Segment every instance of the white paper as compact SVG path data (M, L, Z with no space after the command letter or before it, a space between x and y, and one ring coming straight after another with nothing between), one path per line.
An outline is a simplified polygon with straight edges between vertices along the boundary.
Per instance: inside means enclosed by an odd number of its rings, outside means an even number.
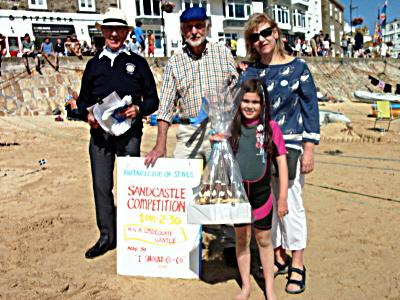
M92 112L95 118L99 124L105 131L110 133L116 136L118 136L126 132L130 128L132 123L132 119L128 118L121 122L120 122L113 117L113 114L116 109L123 107L128 104L131 104L131 96L125 96L122 100L118 95L115 91L103 99L101 103L97 103L92 106L87 108L89 112Z
M201 267L201 226L187 223L187 207L194 197L193 187L199 186L202 167L202 160L196 159L183 159L159 158L154 166L147 168L144 164L144 158L134 157L117 157L117 274L124 275L175 278L199 278Z

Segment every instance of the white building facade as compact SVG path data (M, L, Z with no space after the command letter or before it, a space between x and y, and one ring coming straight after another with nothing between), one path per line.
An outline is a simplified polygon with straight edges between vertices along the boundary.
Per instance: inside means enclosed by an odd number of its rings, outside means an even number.
M161 12L161 0L110 0L106 1L94 0L76 0L65 2L54 0L29 0L17 2L13 0L0 0L0 6L8 9L0 9L0 32L7 37L6 42L8 51L7 56L17 56L23 35L26 33L30 34L33 40L48 36L53 40L60 37L63 41L69 35L76 35L80 41L102 43L101 33L94 26L96 22L102 20L104 13L109 6L120 7L127 16L129 24L135 26L136 21L140 20L143 24L142 28L146 33L151 30L155 34L156 40L155 56L169 56L182 46L179 17L183 11L189 7L198 6L205 8L212 24L211 30L208 39L215 42L222 40L233 39L237 40L237 55L245 57L244 26L249 16L256 12L266 12L277 21L284 34L291 38L298 36L308 39L322 29L321 12L321 0L261 0L257 1L245 0L171 0L176 5L171 13Z
M389 46L389 52L392 57L396 58L400 57L400 20L394 19L396 20L390 21L392 22L387 22L385 28L382 29L382 41L388 44Z
M120 0L121 9L125 12L128 17L130 23L134 24L139 19L143 24L142 29L147 33L150 29L155 34L156 42L155 56L163 56L164 52L164 44L166 47L166 54L169 56L182 46L182 38L180 32L180 24L179 17L184 10L190 7L197 6L205 8L212 24L210 33L208 37L210 41L217 42L221 39L225 40L234 38L237 42L237 56L245 56L245 49L243 35L245 22L251 14L263 11L263 1L237 0L179 0L169 1L175 4L175 7L171 13L163 13L159 6L161 1L157 0L138 0L134 1L128 0ZM165 38L163 35L162 17L163 17L165 26Z

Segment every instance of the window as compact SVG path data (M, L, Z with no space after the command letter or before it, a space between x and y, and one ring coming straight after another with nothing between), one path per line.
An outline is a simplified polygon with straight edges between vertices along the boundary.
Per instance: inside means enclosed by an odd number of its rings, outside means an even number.
M28 0L28 5L30 9L47 9L47 0Z
M230 39L230 40L234 39L237 40L237 33L224 33L225 39L225 40Z
M160 1L158 0L144 0L143 3L143 11L144 15L151 16L160 16Z
M79 4L79 10L82 11L95 11L95 0L78 0Z
M227 0L226 3L227 7L228 17L235 18L248 18L252 13L252 1L246 0Z
M331 3L329 4L329 8L330 14L329 12L331 18L333 15L333 7Z
M287 7L278 5L275 5L273 8L273 12L274 20L278 22L279 23L286 24L290 24L289 17L289 11ZM294 26L296 26L295 24Z
M332 43L335 43L335 36L336 38L335 31L335 27L334 25L330 25L330 38Z
M342 18L343 16L342 15L342 11L339 11L339 23L342 23L343 22Z
M140 4L140 0L137 0L135 1L136 5L136 15L139 16L141 15Z
M293 13L293 26L297 27L301 27L305 28L306 26L306 18L305 13L297 10L296 9Z

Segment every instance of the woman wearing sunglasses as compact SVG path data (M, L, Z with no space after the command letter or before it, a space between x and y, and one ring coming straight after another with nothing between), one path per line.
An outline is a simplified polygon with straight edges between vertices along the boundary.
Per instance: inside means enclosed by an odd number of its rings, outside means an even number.
M286 285L286 292L292 294L302 293L306 286L306 269L303 262L303 256L307 240L307 230L306 217L301 194L304 181L304 174L310 173L314 167L314 145L319 144L319 113L315 85L311 73L303 59L291 57L285 52L281 31L278 27L276 22L267 15L262 13L256 13L251 16L245 26L245 40L248 59L253 62L241 76L239 83L249 79L256 78L262 80L268 91L270 97L271 117L281 128L288 151L289 184L288 197L288 214L282 218L278 218L275 211L273 220L272 235L273 244L275 251L275 275L288 273L288 281ZM275 176L272 183L275 195L278 195L279 180ZM286 252L291 250L292 258ZM274 209L277 207L275 202Z

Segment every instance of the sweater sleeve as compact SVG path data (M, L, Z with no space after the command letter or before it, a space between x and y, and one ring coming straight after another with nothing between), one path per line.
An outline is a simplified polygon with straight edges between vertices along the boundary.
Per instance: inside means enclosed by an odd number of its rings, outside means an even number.
M77 103L79 115L78 117L82 120L86 122L88 113L87 108L91 105L89 105L92 93L92 86L90 76L92 63L91 59L87 64L82 77L81 86L80 92L77 101Z
M153 74L147 62L143 58L143 64L140 69L143 77L143 97L142 101L140 105L140 110L142 115L147 116L154 112L158 109L159 101L155 82Z
M300 77L300 81L301 99L300 103L301 107L301 112L304 129L302 136L303 142L310 142L315 144L319 144L320 136L319 113L318 103L315 84L311 73L307 66L304 63L304 70Z

